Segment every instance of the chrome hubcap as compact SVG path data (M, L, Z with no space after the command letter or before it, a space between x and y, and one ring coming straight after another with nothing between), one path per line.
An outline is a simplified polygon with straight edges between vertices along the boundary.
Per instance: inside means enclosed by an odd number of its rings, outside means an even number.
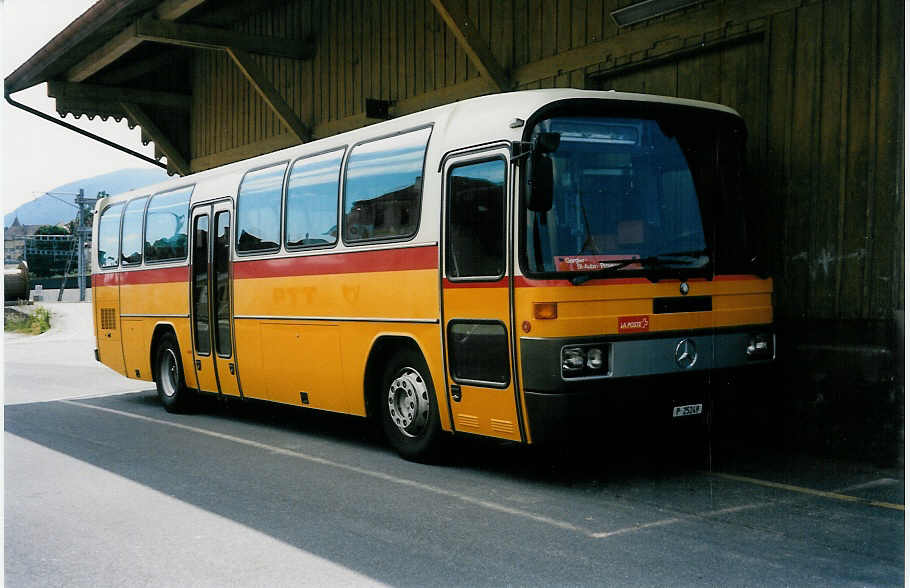
M415 369L407 367L401 370L396 378L392 382L388 391L388 409L392 421L405 436L416 437L423 433L427 426L429 418L429 393L425 381Z
M173 349L167 348L161 357L159 371L162 388L166 396L172 397L176 394L178 387L178 376L177 359Z

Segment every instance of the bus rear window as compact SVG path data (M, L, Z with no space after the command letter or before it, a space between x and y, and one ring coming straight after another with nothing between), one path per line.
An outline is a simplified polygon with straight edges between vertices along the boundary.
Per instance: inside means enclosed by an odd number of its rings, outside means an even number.
M133 265L141 263L142 259L142 233L143 215L147 198L143 197L132 201L128 204L124 213L121 247L122 251L121 256L123 265Z
M408 238L415 234L418 226L423 174L424 158L431 128L422 129L358 145L353 148L347 164L345 175L343 234L346 242Z
M103 268L109 268L118 266L120 226L120 222L123 206L122 202L106 208L102 213L99 221L97 255L99 266Z

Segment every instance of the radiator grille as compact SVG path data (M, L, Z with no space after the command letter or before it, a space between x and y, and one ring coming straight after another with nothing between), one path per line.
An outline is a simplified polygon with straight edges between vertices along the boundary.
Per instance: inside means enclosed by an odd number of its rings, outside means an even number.
M116 329L116 323L115 308L100 308L100 324L102 329Z

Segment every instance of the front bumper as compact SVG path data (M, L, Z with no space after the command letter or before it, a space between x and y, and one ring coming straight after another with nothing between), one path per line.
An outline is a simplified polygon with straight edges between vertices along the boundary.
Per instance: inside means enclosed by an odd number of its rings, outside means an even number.
M532 443L536 443L603 436L608 433L620 432L625 435L642 435L672 427L703 426L718 400L730 405L748 386L744 382L761 380L773 358L755 360L748 357L745 350L755 333L765 333L773 340L773 328L770 324L713 331L658 333L635 337L618 337L614 336L552 339L521 338L521 359L524 393ZM603 348L608 359L608 368L598 376L567 377L561 365L561 350L567 346L596 345ZM678 347L684 339L698 352L698 359L692 363L678 361ZM673 407L703 404L702 415L673 418Z
M574 386L571 392L557 393L524 392L532 443L543 443L608 437L615 434L625 437L643 437L671 426L699 426L704 424L714 398L714 379L718 374L704 372L692 374L653 376L593 381ZM673 407L702 404L704 409L701 415L672 418Z

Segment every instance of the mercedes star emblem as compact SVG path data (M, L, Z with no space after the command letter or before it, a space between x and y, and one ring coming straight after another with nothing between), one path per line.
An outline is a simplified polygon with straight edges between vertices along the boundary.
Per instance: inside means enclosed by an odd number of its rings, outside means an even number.
M676 347L674 356L677 365L683 369L689 369L696 363L697 357L697 352L695 342L688 338L680 340Z

